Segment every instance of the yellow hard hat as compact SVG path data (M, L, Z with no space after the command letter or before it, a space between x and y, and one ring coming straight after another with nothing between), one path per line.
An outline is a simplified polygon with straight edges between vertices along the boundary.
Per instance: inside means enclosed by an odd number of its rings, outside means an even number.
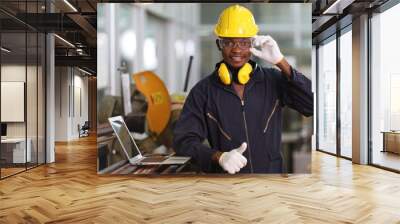
M259 29L255 22L253 15L250 10L242 6L238 5L233 5L223 10L220 15L219 20L215 27L214 32L217 36L222 37L252 37L256 35Z

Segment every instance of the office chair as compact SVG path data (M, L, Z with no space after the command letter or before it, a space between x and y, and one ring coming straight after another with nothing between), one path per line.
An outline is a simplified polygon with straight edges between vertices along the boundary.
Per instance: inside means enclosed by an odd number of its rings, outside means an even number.
M79 138L82 137L87 137L89 134L90 124L89 126L89 121L85 121L85 122L80 128L80 125L78 125L79 134Z

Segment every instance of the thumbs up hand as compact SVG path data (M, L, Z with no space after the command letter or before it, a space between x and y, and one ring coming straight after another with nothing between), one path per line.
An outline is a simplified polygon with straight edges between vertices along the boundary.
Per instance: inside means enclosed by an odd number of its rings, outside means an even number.
M241 146L232 150L228 152L225 152L220 156L219 161L220 166L226 171L230 174L234 174L240 171L240 169L247 165L247 159L242 155L246 149L247 147L247 143L243 142Z

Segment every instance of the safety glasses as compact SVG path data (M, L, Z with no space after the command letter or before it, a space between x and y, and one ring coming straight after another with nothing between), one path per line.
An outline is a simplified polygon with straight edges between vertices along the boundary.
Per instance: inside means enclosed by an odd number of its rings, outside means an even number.
M237 46L239 48L243 50L246 50L252 47L253 47L254 38L244 38L236 39L220 38L219 40L218 38L219 45L223 48L232 49Z

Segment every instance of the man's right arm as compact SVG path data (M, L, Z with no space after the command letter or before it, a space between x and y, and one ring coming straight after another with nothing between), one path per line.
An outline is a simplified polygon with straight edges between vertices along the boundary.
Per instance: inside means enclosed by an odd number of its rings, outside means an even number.
M187 98L180 116L176 124L174 131L174 136L173 145L177 155L186 156L190 156L195 163L200 167L202 171L209 172L212 170L213 164L215 164L215 156L218 156L218 151L207 146L203 142L208 134L205 115L206 97L206 92L201 90L200 86L196 85L190 92Z
M247 161L243 154L248 145L244 143L239 147L227 152L223 152L209 147L203 144L204 139L208 136L207 124L205 119L206 91L200 91L199 86L195 86L190 93L185 103L179 119L176 124L174 131L174 148L177 154L183 156L190 156L201 169L202 171L209 172L213 171L215 166L221 166L226 171L231 174L238 173L242 167L246 166Z

